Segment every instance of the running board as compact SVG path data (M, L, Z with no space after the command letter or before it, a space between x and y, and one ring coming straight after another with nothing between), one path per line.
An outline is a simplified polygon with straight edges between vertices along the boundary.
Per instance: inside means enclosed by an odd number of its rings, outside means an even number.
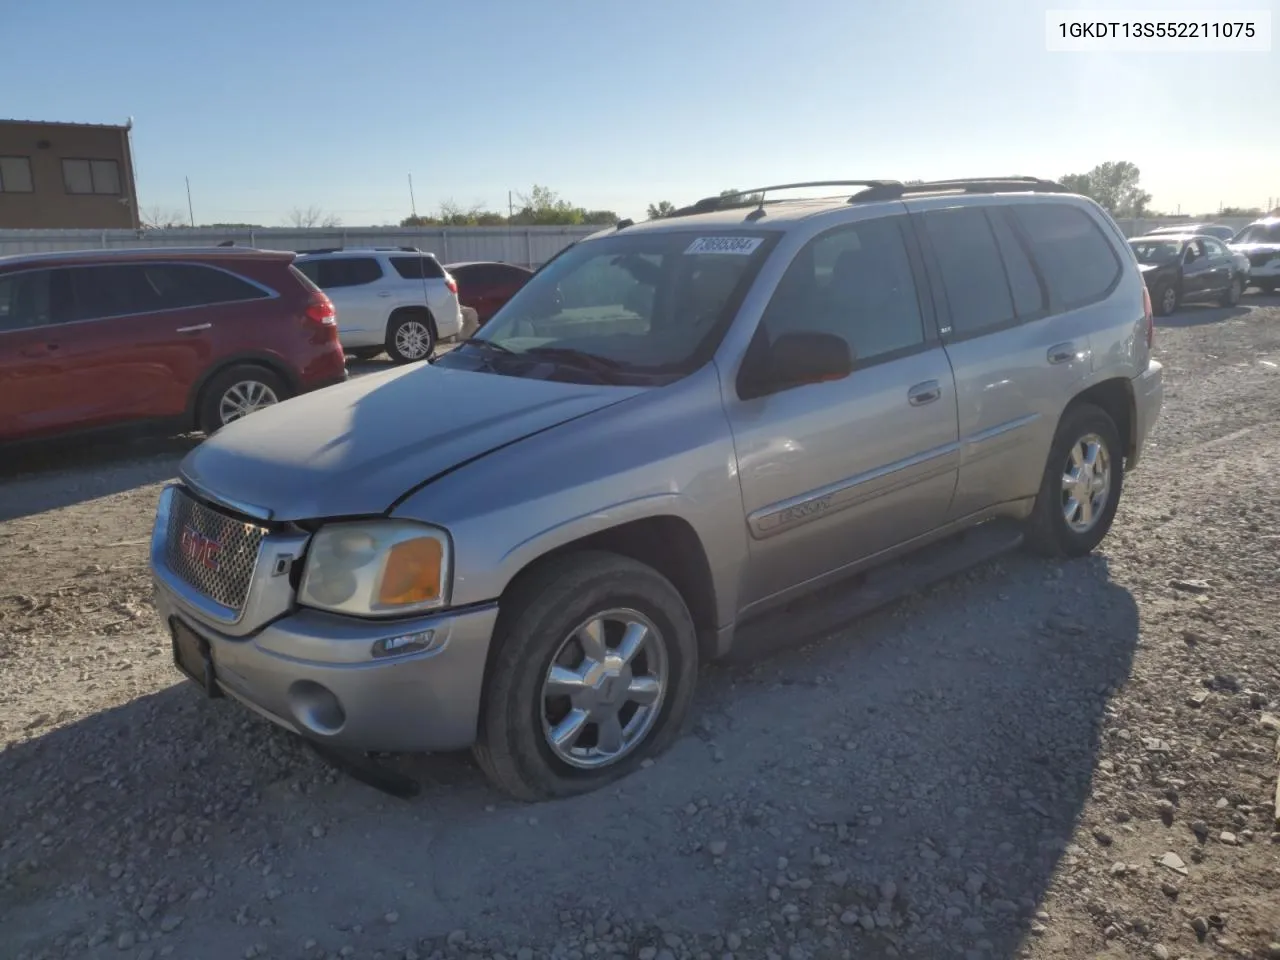
M880 607L1016 549L1024 542L1022 525L1010 520L992 520L931 544L907 556L861 572L763 614L738 627L728 660L737 661L765 655L812 640L838 629Z

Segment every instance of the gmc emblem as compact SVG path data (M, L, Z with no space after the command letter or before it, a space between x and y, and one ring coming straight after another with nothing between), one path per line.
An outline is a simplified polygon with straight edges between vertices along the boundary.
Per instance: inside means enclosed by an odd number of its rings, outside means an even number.
M186 559L207 569L216 572L219 568L220 561L221 543L201 533L190 525L185 525L182 530L180 540L180 552Z

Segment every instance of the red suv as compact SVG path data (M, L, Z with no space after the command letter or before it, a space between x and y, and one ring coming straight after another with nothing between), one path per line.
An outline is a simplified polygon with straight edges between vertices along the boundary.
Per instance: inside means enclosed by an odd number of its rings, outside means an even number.
M230 247L209 249L143 249L53 253L0 257L0 441L32 439L66 432L154 420L209 433L257 409L345 379L345 358L337 336L335 310L326 296L293 265L294 253Z
M469 262L450 264L444 267L457 283L459 303L476 310L478 323L484 325L528 280L534 273L525 268L502 262Z

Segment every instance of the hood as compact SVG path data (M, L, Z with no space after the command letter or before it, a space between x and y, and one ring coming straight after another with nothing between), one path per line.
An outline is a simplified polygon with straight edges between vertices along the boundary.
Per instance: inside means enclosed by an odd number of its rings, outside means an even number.
M422 364L364 377L290 400L226 426L185 457L179 472L186 481L216 498L269 511L273 520L297 520L383 513L404 493L463 463L521 439L634 396L645 388L573 384L443 368Z

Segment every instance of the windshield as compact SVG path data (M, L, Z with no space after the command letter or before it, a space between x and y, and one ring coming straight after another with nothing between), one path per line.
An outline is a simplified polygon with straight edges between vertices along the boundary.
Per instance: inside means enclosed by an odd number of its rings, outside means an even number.
M1237 244L1258 243L1280 244L1280 221L1254 224L1241 231L1232 242Z
M664 232L621 233L577 245L563 252L535 275L473 338L439 360L438 364L522 376L545 376L548 365L558 368L555 376L599 382L642 383L685 376L708 360L735 314L742 297L777 237L771 233Z
M1181 241L1173 240L1146 239L1129 241L1140 263L1159 263L1174 259L1180 255L1181 247Z

